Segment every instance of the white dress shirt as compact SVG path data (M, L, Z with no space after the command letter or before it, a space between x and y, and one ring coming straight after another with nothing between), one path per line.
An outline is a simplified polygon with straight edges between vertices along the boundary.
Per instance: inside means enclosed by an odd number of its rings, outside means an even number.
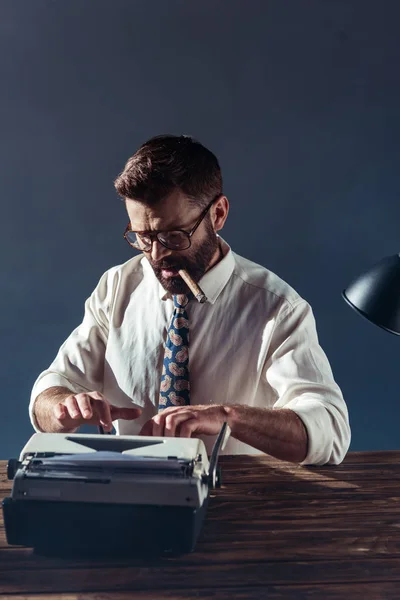
M203 305L192 299L187 307L190 331L189 362L191 389L191 404L241 404L262 408L289 408L299 416L306 427L309 439L308 452L303 464L338 464L343 460L350 443L350 429L347 408L338 385L334 381L329 362L319 344L311 307L286 283L271 271L234 253L223 239L219 238L224 257L198 282L208 299ZM107 270L86 302L83 321L67 338L50 367L40 374L33 387L29 409L32 424L36 431L40 431L34 417L33 404L39 393L52 386L64 386L76 393L96 390L104 394L111 404L124 407L139 406L143 412L137 420L118 420L113 423L119 435L137 435L144 423L157 413L158 399L166 336L173 309L173 300L156 278L149 262L143 255L137 255L125 263ZM260 451L230 436L224 454L248 454ZM210 453L215 436L198 436L204 441Z

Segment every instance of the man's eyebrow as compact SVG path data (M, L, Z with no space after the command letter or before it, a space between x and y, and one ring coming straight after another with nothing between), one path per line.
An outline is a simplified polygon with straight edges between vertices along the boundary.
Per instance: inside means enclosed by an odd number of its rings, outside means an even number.
M176 231L182 229L179 227L170 227L172 228L168 228L153 230L140 230L132 229L132 233L133 232L140 234L153 234L170 231Z
M172 231L184 231L190 226L188 225L183 225L178 226L173 226L166 228L154 230L137 230L132 228L132 232L134 232L140 234L158 233Z

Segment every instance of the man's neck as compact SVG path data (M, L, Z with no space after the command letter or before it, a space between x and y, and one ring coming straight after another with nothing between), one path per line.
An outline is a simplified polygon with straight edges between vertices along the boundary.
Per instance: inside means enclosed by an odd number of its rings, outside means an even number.
M220 242L219 241L218 246L218 247L216 251L207 268L206 272L208 271L219 262L224 258L223 252L222 249Z

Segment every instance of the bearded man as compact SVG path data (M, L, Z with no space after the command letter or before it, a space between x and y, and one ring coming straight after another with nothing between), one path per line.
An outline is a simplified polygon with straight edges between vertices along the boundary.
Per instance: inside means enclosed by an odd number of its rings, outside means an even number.
M50 367L40 374L33 387L29 409L32 424L37 432L75 432L84 423L95 424L121 435L201 437L209 451L223 423L227 422L232 432L224 450L227 454L267 453L277 458L303 464L339 464L343 459L350 445L350 430L347 407L335 381L327 358L319 344L311 307L297 292L271 271L236 254L219 234L228 216L229 202L223 191L221 170L216 156L196 140L186 136L163 135L150 139L130 158L114 184L123 200L130 220L123 236L140 254L106 272L86 302L83 321L67 338ZM204 292L207 301L199 303L179 272L185 270Z

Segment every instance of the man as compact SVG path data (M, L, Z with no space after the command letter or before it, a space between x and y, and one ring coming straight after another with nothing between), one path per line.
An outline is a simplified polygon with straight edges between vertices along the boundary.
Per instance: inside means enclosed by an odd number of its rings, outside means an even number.
M291 287L270 271L235 254L219 235L228 215L228 200L223 193L220 167L214 154L189 136L165 136L152 137L131 157L114 185L125 203L130 222L124 234L128 242L143 253L107 271L86 303L83 322L71 334L48 369L40 374L33 387L30 405L31 422L37 431L74 432L83 423L100 424L110 432L113 423L118 434L201 437L209 450L225 420L232 430L224 453L268 453L278 458L304 464L341 463L351 441L348 412L340 390L333 378L327 358L319 345L311 308ZM200 286L208 299L205 303L197 302L178 272L184 268Z

